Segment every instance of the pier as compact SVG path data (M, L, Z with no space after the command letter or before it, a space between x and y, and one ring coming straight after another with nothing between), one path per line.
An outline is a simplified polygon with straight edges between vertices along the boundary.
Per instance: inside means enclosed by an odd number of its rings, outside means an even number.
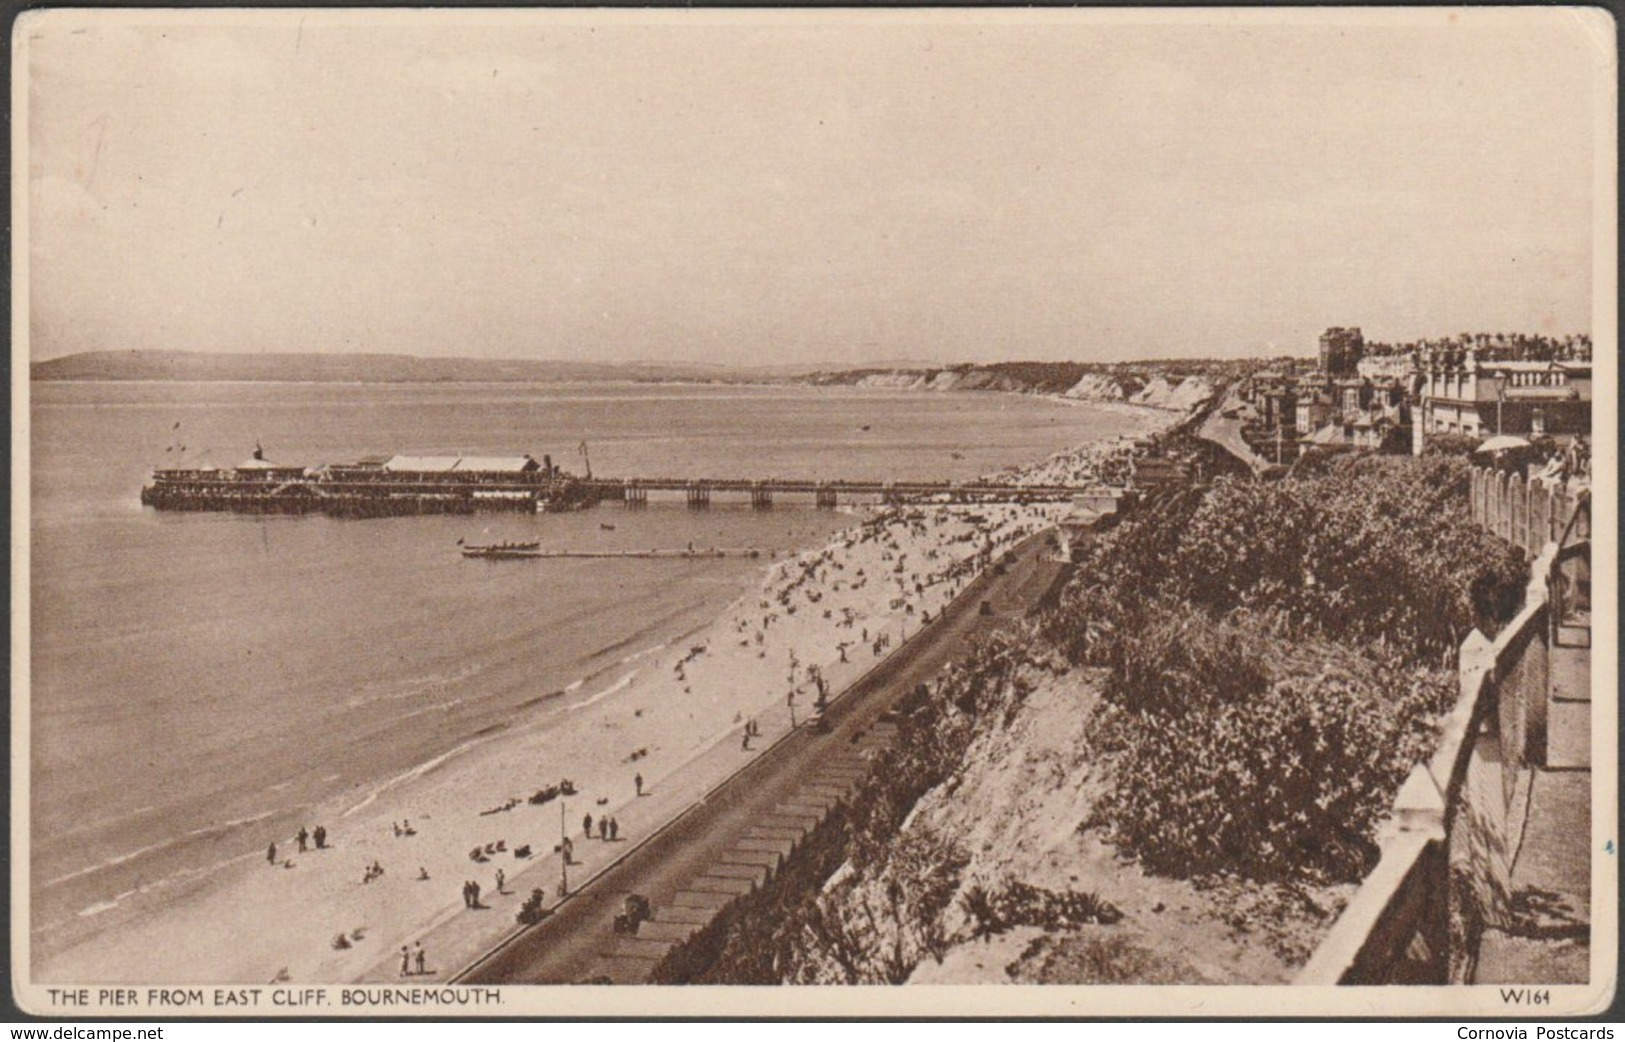
M652 493L681 497L690 509L707 510L714 502L748 503L755 510L771 510L779 500L790 499L822 509L833 509L845 503L880 503L891 505L922 499L956 503L1029 503L1066 501L1099 489L1073 485L1042 485L978 480L962 482L784 479L745 479L662 477L658 478L586 478L581 482L600 502L619 502L633 509L646 507Z
M465 547L462 552L464 557L500 560L521 559L639 559L672 560L717 559L736 557L751 559L777 556L777 551L751 547L735 548L672 548L668 549L584 551L580 550L545 550L530 548L509 548Z
M763 512L783 503L831 510L845 504L896 505L913 501L966 504L1065 502L1100 490L1096 487L1027 484L1005 481L916 481L647 477L613 478L572 475L529 457L394 457L387 461L307 467L275 465L258 457L234 468L158 469L141 492L141 503L161 510L369 517L502 511L561 512L615 501L630 509L643 509L653 498L684 502L690 510L705 510L716 504L740 504Z

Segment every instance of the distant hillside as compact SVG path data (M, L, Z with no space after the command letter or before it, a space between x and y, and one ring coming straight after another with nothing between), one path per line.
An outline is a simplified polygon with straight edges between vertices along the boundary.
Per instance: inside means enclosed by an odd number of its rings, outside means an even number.
M1248 363L1199 360L1130 363L1024 362L933 366L928 363L903 362L848 369L794 363L745 367L640 362L605 363L538 360L437 358L382 354L213 354L173 351L108 351L75 354L32 364L30 374L32 380L320 382L400 383L443 382L530 382L603 381L798 384L935 391L985 391L1058 395L1082 400L1113 401L1184 410L1210 395L1213 389L1237 378Z
M1238 377L1246 363L1198 360L1128 363L1025 362L956 365L947 367L866 368L813 372L798 380L818 386L845 386L942 391L990 391L1058 395L1082 400L1109 401L1185 410L1211 395L1214 389Z
M30 375L33 380L117 380L347 382L542 382L615 380L737 382L763 378L752 371L718 366L448 358L434 358L381 354L213 354L173 351L108 351L80 353L31 364Z

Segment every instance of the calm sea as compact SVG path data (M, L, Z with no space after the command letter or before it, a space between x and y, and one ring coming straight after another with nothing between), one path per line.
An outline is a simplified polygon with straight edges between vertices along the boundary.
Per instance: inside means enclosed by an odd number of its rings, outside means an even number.
M484 562L462 559L455 542L530 538L556 548L754 546L782 551L819 544L851 516L808 509L686 511L679 503L631 513L615 505L572 515L492 515L354 520L159 513L140 506L137 493L155 463L231 465L248 457L258 441L273 462L316 463L390 452L544 454L578 472L585 440L595 474L871 479L965 479L1117 432L1122 418L1094 407L999 395L640 385L396 385L61 383L32 386L32 869L36 944L47 951L83 937L145 897L186 886L220 862L254 851L336 800L362 799L382 782L521 712L555 712L594 693L593 681L626 658L705 624L759 576L762 565L744 560Z

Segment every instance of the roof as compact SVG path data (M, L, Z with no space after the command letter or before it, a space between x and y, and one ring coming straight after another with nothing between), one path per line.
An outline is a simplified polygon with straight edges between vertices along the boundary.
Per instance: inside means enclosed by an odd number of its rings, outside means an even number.
M539 464L528 455L512 457L482 456L421 456L395 455L383 464L385 470L396 472L431 473L460 472L491 473L523 473L540 468Z

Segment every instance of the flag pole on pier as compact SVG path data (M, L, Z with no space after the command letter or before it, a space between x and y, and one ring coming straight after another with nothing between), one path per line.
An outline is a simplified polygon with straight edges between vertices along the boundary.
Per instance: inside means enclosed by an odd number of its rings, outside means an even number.
M561 798L560 804L561 818L561 842L560 846L561 860L561 881L558 895L561 899L569 894L568 877L568 869L570 858L570 853L568 845L567 802Z

